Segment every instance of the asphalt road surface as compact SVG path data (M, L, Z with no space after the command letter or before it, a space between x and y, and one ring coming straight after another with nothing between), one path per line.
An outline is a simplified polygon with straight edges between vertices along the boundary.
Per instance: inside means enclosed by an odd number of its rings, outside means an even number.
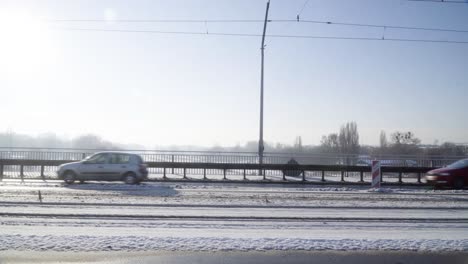
M152 264L156 263L160 264L189 263L196 264L200 263L211 264L236 264L240 263L249 264L281 264L285 263L294 264L310 263L319 264L325 263L330 264L344 263L351 264L364 264L369 263L392 264L428 264L437 263L464 264L468 263L468 253L438 253L396 252L368 251L364 252L316 251L310 251L306 252L300 251L280 252L276 251L270 252L174 252L160 251L158 252L124 253L120 252L90 252L86 253L80 252L65 253L49 252L42 253L6 252L0 253L0 263L4 264L31 263L63 264L68 263L95 263L103 264L107 263L126 264Z

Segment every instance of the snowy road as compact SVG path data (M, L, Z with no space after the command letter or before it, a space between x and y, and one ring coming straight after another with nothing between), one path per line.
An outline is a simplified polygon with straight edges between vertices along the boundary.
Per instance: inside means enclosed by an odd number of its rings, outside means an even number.
M132 186L120 184L100 183L65 186L58 182L21 184L17 182L1 182L0 190L0 250L105 251L139 251L158 250L208 251L235 250L370 250L468 251L468 191L436 190L409 188L394 188L373 192L364 187L336 187L270 186L237 184L168 184L154 183Z
M377 208L346 208L342 207L332 208L311 207L307 208L276 208L272 206L262 208L249 206L232 208L228 205L221 207L179 206L174 207L160 206L121 205L117 206L76 204L72 205L44 205L39 203L27 204L22 203L19 207L15 204L0 205L0 216L35 216L89 218L122 218L157 219L164 218L219 219L272 220L362 220L370 221L379 220L395 221L408 220L416 220L422 222L448 222L452 221L463 222L468 222L468 212L467 208L447 209L440 209L406 208L402 209L388 208L383 209Z

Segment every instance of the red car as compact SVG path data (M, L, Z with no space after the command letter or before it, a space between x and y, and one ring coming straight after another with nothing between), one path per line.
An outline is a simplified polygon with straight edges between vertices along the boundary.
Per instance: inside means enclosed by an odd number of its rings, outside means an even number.
M429 171L425 176L427 183L432 185L439 186L448 186L453 187L457 189L462 189L468 182L468 159L463 159L449 165L445 167Z

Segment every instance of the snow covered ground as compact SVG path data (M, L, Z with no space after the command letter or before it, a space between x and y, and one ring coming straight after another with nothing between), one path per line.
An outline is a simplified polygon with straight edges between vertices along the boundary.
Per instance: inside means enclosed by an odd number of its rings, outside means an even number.
M363 186L357 187L285 185L191 183L148 183L132 186L116 183L95 183L64 185L58 181L29 181L22 184L18 181L7 180L0 183L0 250L97 251L149 251L153 250L206 251L333 250L403 250L426 251L468 251L468 190L438 190L412 187L400 188L386 188L376 191Z

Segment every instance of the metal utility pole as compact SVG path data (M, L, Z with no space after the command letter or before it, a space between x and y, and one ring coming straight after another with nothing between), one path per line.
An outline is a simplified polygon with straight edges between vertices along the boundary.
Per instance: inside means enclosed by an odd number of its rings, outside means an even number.
M268 18L268 14L270 2L270 0L268 0L266 8L266 11L263 31L261 47L261 83L260 104L260 127L259 148L259 164L262 165L263 163L264 141L263 143L263 111L264 89L264 60L265 36ZM260 175L264 174L260 168L259 175Z

